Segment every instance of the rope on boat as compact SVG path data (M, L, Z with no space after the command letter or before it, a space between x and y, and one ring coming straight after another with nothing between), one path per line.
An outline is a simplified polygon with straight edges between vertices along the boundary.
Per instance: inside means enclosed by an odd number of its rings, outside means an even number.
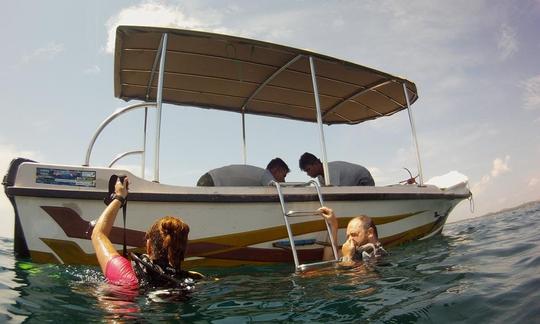
M470 209L471 213L474 213L475 207L473 196L473 195L472 191L471 194L469 198L468 198L470 206Z

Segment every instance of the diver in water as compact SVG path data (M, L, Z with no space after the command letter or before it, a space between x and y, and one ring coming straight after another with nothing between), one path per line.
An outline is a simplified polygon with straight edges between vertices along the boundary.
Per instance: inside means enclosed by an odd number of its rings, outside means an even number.
M346 241L343 245L341 251L341 265L350 265L360 261L366 261L370 259L375 259L388 254L378 239L378 232L371 218L367 216L363 215L354 218L348 223L346 233ZM324 218L328 221L334 238L337 240L338 222L333 210L327 207L321 207L319 210ZM333 259L333 253L331 247L325 247L323 257L324 261Z
M204 278L199 272L185 271L181 268L187 246L189 226L180 219L169 216L164 217L156 221L146 233L146 254L138 255L131 253L133 264L125 257L119 254L109 239L110 233L119 209L125 204L128 193L128 179L124 178L123 182L119 177L114 187L114 193L111 197L112 199L99 218L93 230L91 239L100 266L108 282L117 285L133 287L147 286L156 287L168 287L186 289L191 289L194 280Z

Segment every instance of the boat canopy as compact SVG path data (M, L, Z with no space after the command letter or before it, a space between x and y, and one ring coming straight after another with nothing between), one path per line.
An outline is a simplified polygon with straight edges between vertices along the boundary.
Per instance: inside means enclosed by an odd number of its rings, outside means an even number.
M167 34L162 100L171 104L222 110L242 113L277 117L317 123L317 111L310 68L310 56L315 64L322 119L323 124L355 124L368 120L390 115L407 108L404 87L412 104L418 98L416 86L411 81L363 66L305 50L249 39L205 32L157 27L118 26L116 38L114 76L115 96L127 101L135 99L146 101L157 101L158 75L158 66L162 45L162 35Z

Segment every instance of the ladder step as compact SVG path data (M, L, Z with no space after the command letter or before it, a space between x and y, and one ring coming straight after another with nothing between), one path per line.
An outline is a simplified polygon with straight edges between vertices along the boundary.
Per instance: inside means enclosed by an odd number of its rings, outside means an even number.
M294 217L311 216L318 216L322 215L322 213L316 210L317 211L296 211L290 210L292 211L287 212L286 216L290 217Z
M310 181L306 182L281 182L278 184L282 187L305 187L310 186L313 182L314 181Z
M330 261L313 262L315 263L300 264L296 270L303 271L314 268L319 268L321 267L333 265L339 262L339 260L328 260Z

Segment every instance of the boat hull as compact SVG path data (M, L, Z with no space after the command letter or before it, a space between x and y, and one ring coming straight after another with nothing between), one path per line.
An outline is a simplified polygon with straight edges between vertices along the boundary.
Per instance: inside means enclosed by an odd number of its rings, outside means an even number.
M167 215L179 216L191 226L190 239L186 259L186 266L234 266L248 264L293 263L292 254L287 245L288 237L277 193L273 187L178 187L148 182L122 170L44 164L25 162L10 168L11 179L4 181L6 193L14 206L16 221L16 253L21 256L28 256L36 263L97 264L91 243L92 221L98 218L104 208L102 197L106 196L108 180L112 174L127 174L130 179L130 192L126 224L126 241L129 249L141 251L144 244L144 233L155 220ZM381 240L388 247L431 236L441 231L451 210L462 200L470 195L465 183L444 191L432 186L419 188L414 186L364 187L323 187L322 192L326 205L334 209L339 221L339 243L344 241L344 229L351 218L364 214L373 218ZM319 217L294 217L291 222L301 263L319 261L327 238L324 221ZM315 188L284 188L286 208L292 210L315 210L320 206ZM91 181L82 181L77 185L39 180L43 169L84 172L96 175ZM121 250L124 227L121 213L117 218L110 239Z

